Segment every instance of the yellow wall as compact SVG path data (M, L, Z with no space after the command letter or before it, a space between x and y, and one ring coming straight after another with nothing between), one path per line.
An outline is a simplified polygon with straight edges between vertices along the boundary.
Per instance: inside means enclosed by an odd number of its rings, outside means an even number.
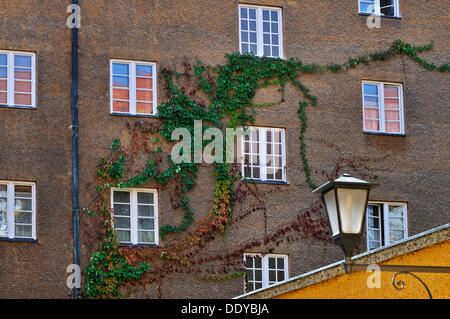
M381 272L380 288L368 288L367 283L368 276L374 273L362 272L355 272L350 274L344 274L334 278L288 293L275 297L279 299L344 299L348 298L353 299L405 299L428 298L426 290L417 279L405 274L401 274L397 276L397 280L402 280L405 284L405 288L399 291L394 288L392 284L392 278L395 273L387 272ZM444 266L450 266L450 240L445 242L394 258L382 264L413 265ZM450 299L450 274L441 274L415 273L428 287L434 299Z

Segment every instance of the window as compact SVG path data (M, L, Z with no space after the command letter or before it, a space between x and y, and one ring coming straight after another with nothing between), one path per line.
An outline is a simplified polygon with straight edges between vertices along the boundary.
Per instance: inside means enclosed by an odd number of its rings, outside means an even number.
M36 239L36 192L34 183L22 182L0 181L0 238L19 239Z
M393 203L373 202L369 202L367 210L367 236L368 250L374 249L389 244L407 237L407 205L403 203Z
M112 189L112 196L113 221L120 243L137 244L158 244L158 214L157 191L149 189Z
M283 58L282 35L282 12L280 8L262 7L256 6L240 5L239 10L240 49L240 53L253 53L254 55L278 58Z
M403 96L401 84L390 83L372 82L366 81L368 82L363 82L363 111L364 123L363 128L365 132L375 132L393 134L404 134Z
M26 52L0 51L0 105L5 106L27 108L36 107L35 98L35 54Z
M399 10L399 0L359 0L359 13L374 14L379 15L387 17L400 17Z
M266 255L256 254L244 254L244 263L246 272L245 279L245 285L246 283L245 291L248 292L274 284L288 279L288 256L271 254Z
M157 111L156 63L115 60L111 60L111 81L110 85L111 107L111 113L135 115L155 115Z
M243 158L242 173L243 177L254 180L267 181L286 182L285 157L285 129L276 128L248 127L249 133L243 136L242 141Z

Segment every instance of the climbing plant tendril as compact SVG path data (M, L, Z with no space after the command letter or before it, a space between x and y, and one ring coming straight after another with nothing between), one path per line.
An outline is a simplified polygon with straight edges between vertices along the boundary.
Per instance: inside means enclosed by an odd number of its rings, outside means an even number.
M388 50L350 59L342 65L304 64L298 57L284 60L236 53L226 55L226 64L212 67L205 65L199 60L192 67L188 62L184 62L184 72L178 72L174 69L163 69L161 73L168 100L158 106L159 125L156 133L168 143L173 143L170 136L175 128L186 128L194 137L194 120L201 120L203 124L202 133L209 127L227 128L247 127L255 122L256 108L279 106L285 99L285 90L287 83L297 87L304 97L298 104L298 115L300 122L300 158L305 176L305 183L313 190L316 186L312 179L307 154L305 135L307 128L307 106L317 106L318 100L301 81L301 75L307 74L344 71L362 64L383 61L398 55L405 55L428 71L449 72L448 64L437 66L419 57L418 53L433 50L434 42L418 48L397 39ZM178 186L176 193L179 205L185 212L181 225L160 225L160 236L163 240L171 233L185 232L194 220L194 211L190 203L189 194L196 185L199 168L197 163L174 163L168 156L166 168L161 168L162 154L161 147L157 147L152 151L142 171L133 177L127 177L127 165L141 146L149 141L136 135L132 152L123 148L119 140L114 140L111 147L112 153L111 159L102 158L99 163L97 188L98 202L92 211L98 213L103 219L101 237L103 241L92 256L86 269L86 285L84 291L85 296L91 298L120 297L120 287L127 282L137 280L151 271L149 261L158 258L180 266L191 267L195 262L180 253L184 250L202 246L202 241L209 240L217 233L224 234L232 219L236 196L234 186L235 182L243 179L238 174L234 174L229 164L213 163L215 180L214 204L206 218L197 222L196 228L183 239L157 248L139 248L135 254L128 254L119 248L117 237L111 226L111 212L108 206L111 187L130 188L145 184L150 181L163 186L175 182ZM279 102L258 104L253 102L257 89L277 85L281 97ZM243 269L236 269L227 274L202 274L200 279L222 280L244 275ZM294 228L301 229L298 222L280 231L280 235ZM305 223L313 226L313 221L302 217ZM154 137L153 144L159 144L159 137ZM202 141L203 149L209 141ZM325 231L317 231L324 237ZM191 155L195 146L191 145Z

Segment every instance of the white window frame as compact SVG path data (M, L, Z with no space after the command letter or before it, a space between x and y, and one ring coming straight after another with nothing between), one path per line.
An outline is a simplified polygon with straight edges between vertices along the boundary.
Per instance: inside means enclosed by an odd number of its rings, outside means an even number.
M241 159L241 173L244 179L265 182L272 182L287 183L286 162L286 133L284 128L263 127L253 126L249 126L248 129L259 129L259 150L260 172L260 179L253 179L249 177L245 177L244 172L245 168L244 153L245 148L244 143L245 140L243 134L241 137L240 149ZM282 180L274 179L267 179L267 163L266 159L267 151L266 147L267 143L266 134L267 130L273 130L281 132L282 169Z
M0 184L7 185L7 219L8 231L7 229L8 237L0 237L0 238L17 239L30 239L35 240L37 239L36 230L36 184L32 182L9 181L5 180L0 180ZM15 231L15 185L27 186L31 186L31 190L32 192L31 197L32 205L31 203L32 211L32 222L31 226L32 230L32 234L31 237L26 237L16 236Z
M110 198L111 198L110 202L111 204L112 218L114 218L114 191L125 192L130 192L130 233L131 242L120 242L121 244L128 245L159 245L159 226L158 217L159 213L158 200L158 193L157 189L141 188L111 188ZM154 193L154 225L155 241L154 243L146 242L138 242L138 212L137 193ZM114 222L111 223L114 229Z
M283 282L290 278L289 277L289 267L288 262L289 260L288 255L282 254L266 254L264 255L260 253L244 253L244 265L245 267L246 257L260 257L261 259L262 271L262 288L265 288L271 285L273 285L276 283L269 284L269 258L283 258L284 260L284 272L285 276ZM244 276L244 291L246 291L246 281ZM278 281L277 283L281 282L283 281ZM253 291L255 290L250 290Z
M397 17L397 18L401 17L400 15L400 11L399 0L393 0L394 2L394 15L392 16L385 16L385 15L381 13L381 9L380 0L374 0L374 8L375 12L374 13L370 12L366 12L361 10L361 1L365 1L363 0L358 0L358 12L364 14L372 14L383 17ZM364 2L368 2L370 1L366 1Z
M5 106L17 108L36 108L36 54L33 52L11 51L0 50L0 54L7 54L7 101L6 105L1 103L0 105ZM14 92L15 88L14 58L15 55L30 56L31 58L31 105L22 105L15 102ZM27 81L26 79L22 81ZM20 93L19 91L15 93Z
M403 92L403 86L401 83L387 82L374 81L364 80L361 86L362 91L363 123L363 131L371 133L380 133L394 135L401 135L405 134L405 122ZM399 88L399 116L400 132L386 132L385 122L385 114L384 87L385 85L390 86L395 86ZM379 115L379 130L370 130L366 129L365 103L364 84L375 85L379 86L378 87Z
M403 202L391 202L373 201L369 201L367 205L375 205L382 206L382 212L380 211L380 217L379 215L380 223L380 231L382 231L380 238L381 242L380 247L381 247L394 243L390 241L389 212L389 206L398 206L402 207L403 211L403 218L404 222L403 226L404 235L404 239L408 237L408 224L407 203ZM369 217L367 212L366 221L366 232L367 250L369 250L369 236L368 232L369 228Z
M284 60L283 37L283 27L282 8L277 7L261 6L243 4L239 4L238 9L238 14L239 20L238 24L239 38L239 52L242 54L241 23L241 8L247 8L256 9L256 22L257 44L257 53L256 55L261 57L264 56L263 26L262 10L266 9L269 10L275 10L279 12L279 58Z
M110 114L120 114L136 116L157 116L157 62L138 61L132 60L110 59ZM145 65L152 66L152 82L153 104L153 113L136 113L136 65ZM113 106L113 63L122 64L127 64L129 67L129 112L122 112L114 111Z

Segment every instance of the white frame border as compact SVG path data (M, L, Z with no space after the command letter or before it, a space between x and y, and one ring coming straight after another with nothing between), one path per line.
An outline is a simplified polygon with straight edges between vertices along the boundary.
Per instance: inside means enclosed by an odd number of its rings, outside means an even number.
M0 54L7 54L7 103L2 105L13 108L30 108L35 109L37 108L36 101L36 53L34 52L19 51L5 50L0 50ZM14 56L16 55L31 56L31 93L31 105L23 105L15 103L14 98L15 81L14 66Z
M157 116L157 64L158 63L154 62L131 60L114 59L110 59L110 84L109 82L110 90L110 114L117 114L133 116ZM153 104L153 114L145 113L136 113L136 64L141 65L147 65L152 66L152 82ZM123 112L113 111L113 63L125 64L129 65L129 106L130 112Z
M262 9L275 10L279 11L279 59L284 59L284 52L283 29L283 11L281 7L260 6L256 5L242 4L238 4L238 22L239 44L239 51L242 55L241 25L241 8L249 8L256 9L256 18L257 26L256 24L257 42L257 56L262 57L264 56L263 44L262 13ZM276 58L274 57L267 57L270 58Z
M6 238L14 240L28 239L37 240L36 221L36 207L37 209L36 200L36 183L34 182L13 181L7 180L0 180L0 184L7 184L7 213L8 233L8 237L0 237L1 238ZM19 237L15 236L15 227L14 204L15 200L14 191L14 186L16 185L31 186L32 190L32 194L31 198L32 202L32 224L31 222L32 230L32 237Z
M111 218L114 218L114 191L124 191L130 193L130 230L131 242L120 242L121 244L128 245L159 245L159 212L158 193L158 189L148 188L119 188L115 187L110 189L110 196ZM138 231L137 227L138 223L137 208L137 192L150 193L154 193L154 207L155 243L138 243ZM114 229L114 223L111 219L112 226Z
M362 95L362 106L363 128L363 132L380 134L395 135L405 135L405 121L403 91L403 83L388 82L365 80L363 80L361 85ZM389 85L399 87L399 112L400 132L386 132L385 125L385 117L384 94L384 85ZM379 125L380 129L379 131L373 130L367 130L365 122L365 115L364 84L378 85L379 112Z

